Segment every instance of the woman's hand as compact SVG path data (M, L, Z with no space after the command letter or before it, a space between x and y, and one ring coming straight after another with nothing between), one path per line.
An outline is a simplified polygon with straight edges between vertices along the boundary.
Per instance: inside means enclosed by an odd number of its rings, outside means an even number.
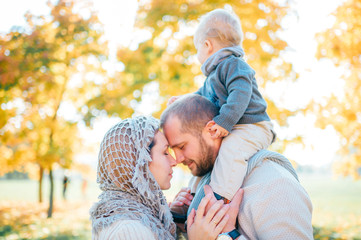
M243 198L244 190L240 188L236 193L231 201L228 205L230 206L228 213L229 217L229 219L227 223L222 232L228 232L233 230L233 229L238 227L237 225L236 227L236 222L239 212L241 203Z
M222 231L222 233L231 231L235 228L237 228L236 223L241 203L243 198L244 190L240 188L236 193L233 198L229 204L226 204L230 207L228 212L229 218L229 219L226 225ZM206 195L210 194L211 198L206 207L206 213L210 207L216 202L216 198L214 196L212 188L208 185L204 185L204 191Z
M198 208L197 213L193 208L188 217L187 224L188 224L187 231L189 240L215 240L224 228L228 221L229 217L227 213L228 209L229 211L230 204L224 205L222 199L213 204L207 213L205 213L205 209L212 197L212 194L207 194L202 200Z

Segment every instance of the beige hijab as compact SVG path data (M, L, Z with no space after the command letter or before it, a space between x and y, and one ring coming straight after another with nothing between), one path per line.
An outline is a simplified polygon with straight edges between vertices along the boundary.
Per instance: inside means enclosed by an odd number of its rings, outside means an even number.
M156 239L175 239L176 228L166 200L160 188L149 169L149 164L152 160L149 152L149 148L159 124L155 118L142 116L124 120L112 127L106 134L101 144L98 160L97 181L103 191L99 197L100 200L94 205L90 211L93 234L97 234L103 229L109 226L119 220L138 220L151 229Z

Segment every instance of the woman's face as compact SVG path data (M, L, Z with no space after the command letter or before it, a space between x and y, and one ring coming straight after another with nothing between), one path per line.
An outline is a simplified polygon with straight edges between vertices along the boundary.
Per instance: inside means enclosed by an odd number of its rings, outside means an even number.
M154 139L155 144L152 148L150 153L151 155L152 161L149 165L149 168L155 179L159 185L162 190L169 189L171 185L170 181L172 177L173 170L172 169L176 164L175 159L170 155L168 150L169 146L168 142L162 132L158 131L155 136Z

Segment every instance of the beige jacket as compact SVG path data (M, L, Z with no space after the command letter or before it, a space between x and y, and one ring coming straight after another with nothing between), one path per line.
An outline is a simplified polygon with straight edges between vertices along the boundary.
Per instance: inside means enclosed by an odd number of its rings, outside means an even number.
M239 239L263 239L268 240L272 239L297 240L313 239L312 216L312 203L306 191L297 180L293 169L288 169L283 165L266 158L262 159L255 164L249 164L249 169L243 183L244 195L241 205L238 218L239 225L238 228L242 235ZM210 179L210 174L204 176L202 180L193 178L190 185L193 193L196 189L200 191L202 185ZM262 150L257 154L265 156L270 152ZM195 197L192 203L202 199ZM275 154L272 152L270 156Z
M243 185L244 193L244 197L242 202L238 219L239 221L239 228L243 236L247 239L273 239L282 240L313 239L312 216L312 203L306 191L296 179L284 168L278 164L272 161L264 160L260 166L256 167L246 178Z

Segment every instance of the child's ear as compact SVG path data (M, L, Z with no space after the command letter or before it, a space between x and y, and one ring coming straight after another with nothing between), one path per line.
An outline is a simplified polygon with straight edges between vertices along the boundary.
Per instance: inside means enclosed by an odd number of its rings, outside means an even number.
M213 45L211 41L207 39L204 43L207 49L209 55L213 50Z

